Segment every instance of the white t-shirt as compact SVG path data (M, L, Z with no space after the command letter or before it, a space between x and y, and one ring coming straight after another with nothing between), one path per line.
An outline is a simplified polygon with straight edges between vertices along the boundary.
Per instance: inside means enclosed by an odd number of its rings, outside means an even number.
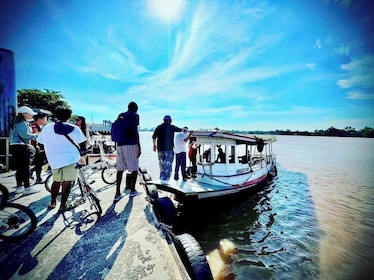
M174 140L174 152L177 154L183 152L187 152L187 144L184 140L188 137L187 136L185 133L181 132L177 133Z
M48 162L52 169L57 169L75 163L79 161L81 157L77 147L72 144L64 135L56 134L54 130L54 122L45 126L40 133L36 141L43 144ZM63 123L74 127L74 130L68 134L73 141L77 144L84 142L86 138L79 127L73 124L67 123Z

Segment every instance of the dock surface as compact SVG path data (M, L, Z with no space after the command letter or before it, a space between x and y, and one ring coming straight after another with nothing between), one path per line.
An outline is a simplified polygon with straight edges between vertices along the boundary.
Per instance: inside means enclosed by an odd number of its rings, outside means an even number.
M155 226L158 222L151 205L146 199L146 192L140 184L142 176L138 176L136 189L143 194L130 198L128 194L118 201L114 201L115 191L115 185L108 185L101 180L101 171L95 172L90 176L90 180L96 180L92 185L100 198L103 211L101 218L95 219L96 215L89 215L91 205L87 202L74 209L58 214L59 201L56 208L52 210L47 209L50 202L50 194L42 184L31 186L39 190L37 193L26 196L14 194L15 185L14 171L0 174L0 182L7 187L10 193L9 202L19 203L32 209L38 218L38 225L35 231L29 236L18 242L11 243L0 240L0 280L9 279L64 279L130 279L152 279L163 280L190 279L177 253L173 243L169 241L161 230L157 230ZM49 174L43 171L43 180ZM121 189L125 190L125 177Z

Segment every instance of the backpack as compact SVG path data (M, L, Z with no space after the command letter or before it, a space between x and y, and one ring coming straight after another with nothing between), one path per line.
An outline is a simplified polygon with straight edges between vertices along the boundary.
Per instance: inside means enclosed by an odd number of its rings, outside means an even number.
M112 123L111 130L111 140L117 143L123 143L125 140L125 136L126 132L128 129L128 122L127 122L124 114L121 114L117 119L117 120Z

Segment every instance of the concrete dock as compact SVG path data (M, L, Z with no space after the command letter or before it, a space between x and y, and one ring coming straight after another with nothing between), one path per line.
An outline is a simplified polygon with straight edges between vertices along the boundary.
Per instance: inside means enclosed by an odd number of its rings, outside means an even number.
M162 231L155 226L158 222L151 205L146 199L146 193L140 183L142 179L138 177L137 190L143 194L130 198L128 194L118 201L114 201L115 191L115 185L108 185L101 180L101 171L92 173L89 180L96 180L92 185L101 200L101 205L103 210L101 218L95 219L96 215L89 215L91 205L87 202L74 209L62 213L58 213L59 202L54 210L47 210L50 200L50 193L45 189L44 184L35 185L31 187L38 189L37 193L26 196L14 194L15 182L14 171L0 174L0 182L7 187L10 193L9 201L27 206L34 211L38 220L38 225L35 231L29 236L18 242L11 243L0 240L0 279L38 279L116 279L152 279L163 280L190 279L176 251L174 244L167 239ZM49 174L43 171L43 180ZM122 191L125 187L125 177L122 183Z

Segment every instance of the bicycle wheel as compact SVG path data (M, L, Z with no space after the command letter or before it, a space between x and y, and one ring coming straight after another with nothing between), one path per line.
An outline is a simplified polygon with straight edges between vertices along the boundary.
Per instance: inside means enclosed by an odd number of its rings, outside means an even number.
M1 208L4 204L5 205L9 198L9 192L8 190L4 185L0 184L0 206Z
M103 181L108 184L115 184L117 179L116 176L117 170L115 165L113 165L107 164L107 165L102 171L101 176Z
M35 229L37 225L37 218L32 210L22 205L13 203L6 203L5 206L0 209L0 238L7 241L17 241L31 234Z
M45 181L45 187L47 191L51 193L51 189L53 181L53 177L52 174L49 174Z
M91 207L95 208L96 212L98 215L98 217L101 217L102 209L100 204L100 200L92 193L89 193L89 202L90 200Z

